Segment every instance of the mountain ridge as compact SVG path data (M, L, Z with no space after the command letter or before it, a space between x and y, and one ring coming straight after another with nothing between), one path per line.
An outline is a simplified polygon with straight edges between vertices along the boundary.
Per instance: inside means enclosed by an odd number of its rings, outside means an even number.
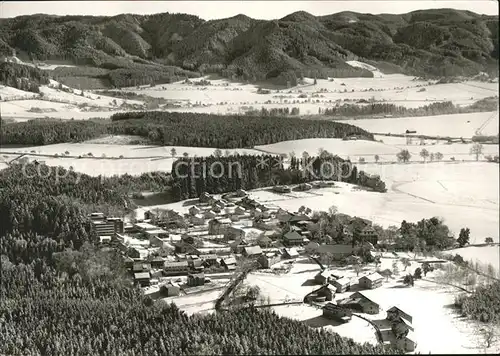
M294 85L301 77L372 77L369 70L349 66L345 61L360 60L406 74L422 76L468 76L483 72L498 76L498 16L481 15L468 11L449 9L419 10L404 14L386 14L374 15L347 11L318 17L301 10L275 20L257 20L241 14L229 18L206 21L194 15L165 13L150 15L121 14L113 17L99 16L59 16L39 14L0 20L0 55L7 56L15 50L19 58L37 60L64 60L74 63L110 69L138 68L143 65L156 65L161 72L163 66L172 66L202 74L215 73L228 77L250 80L271 80Z

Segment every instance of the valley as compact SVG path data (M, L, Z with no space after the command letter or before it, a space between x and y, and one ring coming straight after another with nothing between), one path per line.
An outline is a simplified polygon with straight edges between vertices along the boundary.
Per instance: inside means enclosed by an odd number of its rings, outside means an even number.
M144 355L385 354L500 353L500 285L498 16L445 8L417 10L403 14L364 14L347 11L326 16L299 11L275 20L253 19L243 14L208 21L190 13L123 14L107 16L33 14L0 20L0 267L2 271L0 322L3 332L0 355L41 355L92 354L133 356Z

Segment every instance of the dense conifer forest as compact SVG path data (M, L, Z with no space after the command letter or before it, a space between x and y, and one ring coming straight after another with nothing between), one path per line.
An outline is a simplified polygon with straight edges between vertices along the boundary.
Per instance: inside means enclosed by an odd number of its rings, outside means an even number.
M182 158L173 163L172 176L173 180L172 189L173 196L178 200L198 197L202 192L217 193L222 193L234 191L238 189L252 189L277 185L296 184L319 180L336 180L361 185L380 192L386 192L385 183L377 176L366 175L362 170L358 175L357 167L349 161L333 155L327 151L323 151L320 157L292 158L289 168L284 168L282 160L278 156L266 155L235 155L224 157L211 156L207 157Z
M40 70L36 68L24 65L6 62L2 62L0 65L0 84L12 87L20 90L38 93L39 91L39 86L49 84L49 77L48 72Z
M252 309L225 312L207 316L186 316L174 306L152 301L133 286L125 276L120 257L114 250L98 249L94 244L97 238L85 214L97 205L107 206L108 210L127 210L128 201L127 188L140 188L140 184L161 184L166 176L134 178L128 177L94 178L65 171L49 174L37 175L40 164L14 165L0 172L1 279L0 284L0 353L8 355L68 355L72 354L143 355L243 354L378 354L391 352L369 345L361 345L337 335L308 328L302 323L279 317L273 313Z
M498 107L499 102L497 96L493 97L489 97L479 100L471 105L465 106L454 105L451 101L433 103L415 108L409 108L389 103L366 103L366 105L346 104L339 106L325 109L320 112L327 116L350 117L357 117L377 115L389 115L397 117L433 116L438 115L456 114L476 112L486 112L495 111Z
M147 138L153 143L161 145L227 148L248 148L258 145L263 145L288 140L322 137L327 138L342 138L346 136L355 135L372 141L373 135L355 126L347 124L322 120L304 120L292 117L274 117L224 116L206 114L152 111L154 112L131 112L115 114L111 117L111 122L104 120L71 120L67 121L55 120L31 120L27 122L6 124L1 126L2 144L44 145L57 143L74 142L80 142L107 134L114 134L135 135Z

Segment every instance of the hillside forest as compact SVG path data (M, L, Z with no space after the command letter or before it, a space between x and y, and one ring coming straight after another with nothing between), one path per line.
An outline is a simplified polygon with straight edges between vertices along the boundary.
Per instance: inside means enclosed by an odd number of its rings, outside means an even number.
M449 9L431 9L396 15L378 15L344 12L323 16L314 16L305 12L297 12L275 20L258 20L242 15L224 19L206 21L193 15L164 13L146 16L126 14L112 17L31 15L5 19L0 24L0 55L7 56L15 54L23 60L40 61L57 61L89 67L84 69L59 69L56 76L69 83L85 79L90 86L117 87L165 83L185 77L214 74L234 79L257 81L267 80L284 85L295 85L302 77L373 77L372 73L366 69L349 66L345 61L354 60L365 61L388 73L402 73L421 76L468 76L484 72L498 76L498 16L479 15L468 11Z

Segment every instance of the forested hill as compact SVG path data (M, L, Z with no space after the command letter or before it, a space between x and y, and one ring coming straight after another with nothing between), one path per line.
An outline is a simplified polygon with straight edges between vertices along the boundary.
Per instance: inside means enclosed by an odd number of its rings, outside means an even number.
M253 80L271 79L282 82L294 81L299 76L319 77L332 76L372 76L372 72L347 65L345 61L362 59L386 71L403 71L408 74L446 76L477 74L481 71L498 73L498 16L479 15L468 11L446 9L417 11L399 15L375 15L346 12L317 17L305 12L296 12L278 20L257 20L241 15L225 19L206 21L194 16L185 14L125 15L110 17L33 15L0 20L0 54L11 55L14 48L20 58L66 60L113 70L133 66L161 72L165 65L180 67L192 73L217 73L227 76Z

